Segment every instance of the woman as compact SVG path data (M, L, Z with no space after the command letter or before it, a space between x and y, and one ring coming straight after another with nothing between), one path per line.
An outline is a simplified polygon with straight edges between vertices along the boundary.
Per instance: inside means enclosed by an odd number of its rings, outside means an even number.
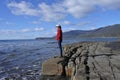
M60 57L63 57L62 52L62 44L61 46L62 40L62 32L61 25L56 25L57 29L56 41L57 40L58 41L58 45L60 50Z

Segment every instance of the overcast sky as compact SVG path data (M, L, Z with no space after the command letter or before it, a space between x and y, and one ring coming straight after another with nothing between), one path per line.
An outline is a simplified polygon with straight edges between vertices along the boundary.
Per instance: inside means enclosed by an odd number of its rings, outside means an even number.
M89 30L98 28L103 27L109 25L116 24L120 24L120 0L0 0L0 39L33 39L37 37L50 37L55 35L56 33L56 29L55 25L57 24L61 24L63 31L63 32L73 30Z

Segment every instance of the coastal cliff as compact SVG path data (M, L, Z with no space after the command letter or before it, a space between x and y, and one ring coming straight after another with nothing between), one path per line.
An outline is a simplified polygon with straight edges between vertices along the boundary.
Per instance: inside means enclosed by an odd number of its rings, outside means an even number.
M57 57L50 59L43 63L42 68L42 73L41 80L120 80L120 62L119 64L120 58L120 42L82 42L78 43L70 44L64 46L64 57L62 58Z

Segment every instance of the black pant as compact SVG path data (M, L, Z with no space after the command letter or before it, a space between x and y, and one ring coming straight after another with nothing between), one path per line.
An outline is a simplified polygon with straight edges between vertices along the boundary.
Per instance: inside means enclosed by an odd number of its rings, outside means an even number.
M62 40L58 40L58 44L60 51L60 56L63 57L62 52L62 44L61 46Z

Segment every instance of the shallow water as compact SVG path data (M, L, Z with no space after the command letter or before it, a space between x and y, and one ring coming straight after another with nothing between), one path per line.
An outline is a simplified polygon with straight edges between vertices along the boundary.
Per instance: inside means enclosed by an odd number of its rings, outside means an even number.
M38 80L40 79L41 71L41 67L43 62L49 58L53 57L54 56L59 56L59 51L57 43L55 40L1 40L0 43L0 80ZM83 38L85 39L80 39L64 40L62 45L76 42L85 41L115 41L120 39L114 38L109 38L111 39L105 38L106 39L100 38L90 38L92 39L85 38L87 39Z
M56 48L57 48L57 44L48 44L48 40L15 40L11 41L0 41L0 79L5 79L3 78L12 79L19 79L23 78L23 80L26 80L30 78L32 79L32 78L36 80L36 79L40 77L41 68L42 62L48 59L49 58L53 57L54 55L58 55L57 52L58 52Z

